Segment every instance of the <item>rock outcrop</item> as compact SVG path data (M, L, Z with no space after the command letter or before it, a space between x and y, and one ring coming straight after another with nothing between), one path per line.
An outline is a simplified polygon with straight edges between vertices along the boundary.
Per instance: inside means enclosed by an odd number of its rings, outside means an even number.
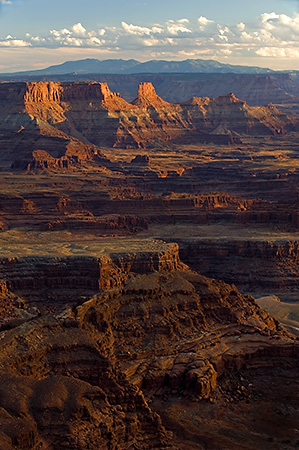
M158 74L150 73L118 75L108 74L81 74L51 75L51 79L58 82L73 81L95 81L104 83L108 83L111 89L119 91L122 97L128 101L132 101L136 96L137 87L140 83L145 81L153 83L156 88L159 95L168 102L176 103L185 101L195 96L200 97L209 97L222 96L233 91L238 98L242 98L251 106L256 106L265 105L270 103L282 105L283 104L298 104L299 98L298 76L294 73L281 73L275 72L266 74L248 74L218 73L176 73ZM33 76L25 75L19 75L5 77L2 73L2 79L20 81L27 81L31 79L35 81L43 80L45 76L37 75Z
M193 268L208 276L222 279L229 283L235 283L241 289L246 292L250 292L256 295L266 292L275 294L290 300L297 298L298 280L299 245L298 241L274 241L237 239L233 240L232 239L218 239L182 239L180 242L180 253L183 260Z
M257 395L250 387L251 371L265 370L274 374L278 366L281 374L288 370L296 371L297 344L270 315L259 308L252 297L243 297L234 286L208 279L190 270L179 261L177 245L167 245L160 253L116 254L97 259L81 258L48 260L36 259L1 261L1 276L6 275L7 284L3 283L2 295L8 295L9 289L19 290L28 287L28 271L36 275L34 292L30 281L31 294L43 295L42 288L46 285L48 294L52 295L51 308L35 317L11 325L11 329L0 331L0 415L0 449L11 450L15 448L38 449L133 449L185 449L204 448L206 440L202 427L192 427L194 437L190 438L187 425L188 440L182 445L182 434L178 432L175 412L167 417L165 408L175 403L178 410L184 405L185 411L199 404L198 415L205 422L206 401L221 409L223 421L226 413L219 397L220 389L226 401L235 402L235 397L221 380L241 372L242 385L236 387L236 400L250 403L252 397ZM61 286L59 279L63 279L65 287L85 287L85 292L93 296L85 298L64 298L64 303L55 288ZM223 439L235 450L239 443L234 432L227 436L221 427L213 430L212 447L220 450ZM253 422L244 434L249 443L247 449L263 449L264 441ZM289 435L293 439L292 421L296 416L290 404L287 428ZM86 288L86 277L94 281L92 294ZM25 274L22 284L16 280L16 271ZM208 418L212 427L220 418L212 415ZM271 403L271 387L263 392ZM266 412L263 423L271 424L271 417ZM28 295L27 304L36 304L37 300ZM291 380L287 392L295 392Z
M296 126L296 121L271 106L254 108L230 94L220 97L194 97L186 103L169 103L159 97L151 83L141 83L137 98L130 103L111 91L106 83L34 83L0 83L1 195L0 200L0 450L55 450L142 450L170 448L178 450L290 450L298 445L298 340L285 330L295 331L296 317L287 328L258 306L252 297L238 292L283 295L291 301L297 299L299 266L297 142L296 133L284 134ZM237 146L197 145L203 143L235 144L240 138L243 142ZM8 172L13 161L13 170L22 169L19 173ZM224 279L218 282L205 276ZM192 272L184 263L201 273Z
M49 290L55 290L61 297L66 296L66 291L71 292L71 295L77 295L78 290L85 290L89 292L96 292L100 289L112 288L119 285L128 278L130 272L143 273L166 270L177 270L180 264L177 244L165 244L159 243L155 251L151 250L124 255L120 253L108 255L104 254L98 258L90 257L40 257L6 258L0 260L0 280L3 280L3 290L7 286L12 291L25 293L30 296L39 291L39 295L44 291L47 296Z
M27 168L37 170L69 168L88 161L103 163L99 146L118 147L141 147L156 146L169 141L185 142L212 142L226 144L239 142L241 134L283 134L296 126L296 120L283 114L273 107L251 107L239 100L232 94L217 98L193 98L188 102L177 104L168 103L159 97L151 83L140 83L137 99L130 103L121 98L119 94L111 92L106 83L79 83L31 82L29 83L0 83L0 94L2 105L0 109L1 124L0 128L1 140L7 159L14 161L14 168ZM29 159L33 152L33 161Z

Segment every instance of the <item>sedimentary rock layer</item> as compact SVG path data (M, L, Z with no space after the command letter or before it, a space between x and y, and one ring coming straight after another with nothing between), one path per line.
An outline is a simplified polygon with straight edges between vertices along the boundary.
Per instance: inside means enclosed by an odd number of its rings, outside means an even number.
M157 253L147 252L133 255L117 254L97 259L79 258L2 260L1 271L8 281L1 283L3 300L12 289L26 288L33 272L37 275L35 294L41 293L44 285L52 296L52 311L18 324L11 324L11 328L0 332L0 416L0 449L24 448L28 450L61 449L158 449L167 448L191 450L205 448L207 440L202 427L193 428L191 441L186 422L188 438L182 445L182 437L176 425L176 416L173 412L164 423L157 411L172 402L187 412L199 401L198 415L204 423L206 402L215 403L225 425L226 410L219 398L220 391L228 402L255 400L258 383L251 388L251 371L296 371L296 358L298 346L292 337L283 332L278 323L270 315L259 308L252 297L243 297L234 286L208 279L190 270L179 261L177 245L166 245ZM61 287L59 272L63 277L67 288L76 288L84 278L94 280L92 297L79 300L67 299L63 306L55 288ZM225 429L216 427L211 442L215 450L223 449L223 442L233 450L239 448L238 435L233 432L227 435ZM270 434L260 436L253 422L245 432L248 450L269 448L264 444ZM241 372L242 383L235 397L221 380ZM292 428L295 412L290 405L288 420L285 425L292 440L294 433ZM23 284L16 281L16 272L24 271ZM220 417L212 415L209 419L211 426L218 423ZM263 423L271 423L271 417L266 412ZM271 404L271 389L266 389L265 394ZM294 392L294 384L289 380L288 392ZM242 412L239 419L242 423L246 413ZM29 304L37 301L26 297Z
M195 97L186 103L175 104L164 101L156 93L152 83L141 83L138 90L138 98L129 104L116 93L111 92L106 83L78 83L33 82L29 83L0 83L1 106L0 111L1 122L0 131L4 157L14 161L14 168L46 169L65 168L86 161L99 161L100 153L99 146L120 147L140 147L155 146L169 141L188 142L213 142L223 144L238 142L240 134L257 134L268 135L283 134L296 126L296 120L280 112L274 106L260 107L251 107L231 94L219 98ZM33 151L33 158L29 158Z
M295 73L248 74L218 73L182 73L154 74L148 73L125 75L105 74L107 75L93 74L77 74L57 75L52 75L51 79L59 82L68 81L89 81L106 82L113 91L120 92L123 98L128 101L132 101L136 96L137 86L144 81L153 83L156 88L159 95L164 99L169 102L177 103L186 101L194 96L201 97L212 97L225 95L229 92L233 92L238 97L246 101L249 105L254 106L266 105L270 103L277 104L298 104L299 96L299 87ZM44 74L42 77L37 75L33 76L16 75L12 78L7 76L7 80L24 81L32 80L36 81L44 79ZM6 79L3 75L1 79Z
M159 250L127 254L118 253L112 254L103 254L99 258L89 257L40 257L6 258L0 260L0 280L2 280L3 290L7 285L11 291L25 292L29 295L44 290L68 290L85 289L92 292L117 286L127 279L130 272L143 273L165 270L177 270L180 264L177 244L166 244L158 243Z
M275 293L285 299L297 299L298 283L298 275L299 245L298 241L275 241L236 239L225 239L202 239L180 240L180 247L181 258L193 268L208 276L222 279L227 282L234 283L241 289L246 292L259 293Z

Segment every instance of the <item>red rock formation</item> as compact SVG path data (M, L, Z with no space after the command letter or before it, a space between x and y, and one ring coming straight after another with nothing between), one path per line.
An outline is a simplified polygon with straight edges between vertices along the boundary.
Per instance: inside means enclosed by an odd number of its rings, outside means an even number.
M235 283L242 291L250 292L256 295L274 293L286 299L292 299L297 297L296 294L298 287L298 275L299 247L298 241L273 241L237 239L197 239L185 240L183 239L179 241L181 258L193 268L208 276L222 279L228 282Z
M16 146L14 151L24 155L21 160L33 151L41 150L49 153L49 165L55 167L55 161L50 161L52 157L58 159L64 156L70 159L66 164L70 164L71 159L76 156L83 160L91 160L98 151L96 147L101 145L129 147L140 147L153 146L166 141L180 139L180 142L201 142L232 143L239 139L236 134L282 134L295 125L295 121L273 107L254 108L239 100L232 94L222 97L210 99L206 98L194 98L190 101L180 104L172 104L164 101L156 93L152 83L141 83L138 92L138 97L132 104L128 103L117 94L110 91L106 83L77 83L33 82L24 84L5 83L0 85L0 95L3 100L0 115L3 119L0 129L4 134L3 139L11 139ZM45 158L38 162L32 165L45 167ZM61 167L65 164L61 159L56 165ZM8 108L8 102L12 103L12 107Z
M168 246L168 250L153 254L113 255L99 259L81 258L48 260L36 259L2 261L1 268L5 271L11 285L17 288L14 271L25 272L26 265L37 277L36 293L41 294L42 283L52 295L52 312L0 333L0 423L1 449L10 450L21 447L31 450L51 448L86 449L157 449L169 448L189 450L206 442L202 427L193 426L193 438L182 446L183 433L188 433L189 424L181 422L177 429L175 412L164 425L156 410L163 412L163 404L169 406L168 400L180 410L183 401L185 413L199 401L198 417L204 422L206 405L205 400L211 399L225 418L226 412L217 393L222 388L223 398L233 402L234 398L220 378L242 373L243 389L236 387L238 399L251 402L248 392L252 370L284 371L294 369L298 347L292 338L282 331L274 319L258 307L252 298L242 296L234 286L208 279L189 270L178 261L178 246ZM67 274L76 273L84 278L84 266L87 277L98 282L99 273L106 282L112 275L113 283L99 285L102 290L77 306L61 308L54 290L59 275L67 282ZM264 449L264 436L257 433L257 425L252 424L244 433L249 443L248 449ZM220 449L227 432L220 427L213 429L213 448ZM230 437L231 447L235 450L238 436L231 432ZM271 388L265 388L264 395L271 399ZM293 439L291 425L282 420ZM294 412L290 406L289 420L295 420ZM210 415L211 426L220 419ZM291 380L287 392L295 392ZM241 423L246 413L243 409L240 417ZM89 271L91 263L95 265L94 272ZM268 412L264 417L264 424L269 420Z
M266 134L280 134L286 132L291 123L295 124L295 120L290 120L285 114L281 113L274 106L252 107L246 104L246 102L240 100L232 93L228 95L210 99L208 98L194 98L184 104L190 106L193 114L194 114L196 126L205 129L210 133L214 133L215 135L232 133L261 135Z
M129 272L133 271L139 273L166 270L176 270L180 265L178 253L178 246L175 244L161 244L161 252L146 251L142 253L133 254L119 254L103 255L98 258L89 257L78 257L56 258L36 257L12 258L0 260L0 279L5 280L11 291L24 292L30 293L36 290L50 289L57 290L61 289L72 290L85 289L96 292L98 289L109 288L121 284L128 276Z
M162 99L157 95L153 85L151 84L153 83L145 82L141 82L138 88L138 94L137 98L132 103L140 107L148 107L150 106L158 110L162 108L171 108L173 105L167 102Z

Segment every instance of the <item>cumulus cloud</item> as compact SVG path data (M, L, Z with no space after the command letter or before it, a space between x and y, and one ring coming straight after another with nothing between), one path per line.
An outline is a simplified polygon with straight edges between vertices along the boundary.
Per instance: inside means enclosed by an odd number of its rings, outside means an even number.
M78 24L73 25L72 30L74 34L74 35L79 36L85 36L87 31L83 26L81 23L76 23Z
M105 40L101 40L98 38L94 36L91 37L87 39L87 44L91 46L95 46L99 45L100 46L104 44L105 42Z
M124 20L121 24L125 32L131 35L135 35L139 36L146 35L159 34L163 33L164 29L158 26L154 26L150 28L131 24L127 24Z
M173 23L172 21L167 23L167 31L172 35L177 35L180 33L192 33L192 30L183 25L182 22L178 21L178 23ZM183 23L185 23L184 21Z
M101 46L105 41L99 38L106 34L106 29L101 29L97 32L93 30L89 31L80 23L78 23L73 25L70 29L66 28L59 30L50 30L48 37L43 37L31 36L27 32L26 37L29 38L31 43L40 44L50 47L68 46L71 47L86 47Z
M279 15L274 12L270 13L265 13L261 14L261 19L263 23L268 22L270 20L279 18Z
M268 57L291 58L299 58L299 49L293 48L289 48L269 47L262 47L256 51L257 54L264 57Z
M203 16L200 16L197 20L200 26L200 27L204 27L208 25L209 24L213 23L213 21Z
M0 41L0 47L27 47L32 45L30 43L20 39L11 39L11 36L9 39L1 40Z
M127 24L127 23L123 21L121 24L124 30L129 34L141 36L144 35L150 35L151 33L151 29L144 27L131 24Z
M176 20L170 19L162 23L144 26L143 24L122 22L119 26L88 29L80 22L67 25L60 30L52 29L40 36L32 36L29 32L24 36L16 36L10 35L0 38L0 47L35 47L52 49L67 48L97 49L102 52L111 53L116 55L123 54L138 58L140 54L144 59L163 58L177 59L185 56L197 58L206 57L218 59L224 58L226 61L233 62L232 58L263 58L264 61L270 58L290 59L299 62L299 14L287 15L274 12L265 12L258 17L255 23L239 22L230 24L217 22L208 17L183 18ZM0 1L2 5L5 0Z
M147 47L151 47L159 45L159 40L154 38L149 38L151 39L145 39L143 40L143 44Z

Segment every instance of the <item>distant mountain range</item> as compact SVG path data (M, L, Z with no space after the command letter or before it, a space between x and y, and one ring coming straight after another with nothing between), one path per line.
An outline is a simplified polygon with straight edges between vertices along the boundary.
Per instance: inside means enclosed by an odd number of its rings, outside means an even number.
M17 72L9 74L1 74L1 78L18 75L27 76L60 75L71 74L131 74L151 73L155 74L160 73L225 73L248 74L260 74L273 73L274 71L268 68L263 68L251 66L247 66L224 64L213 60L193 59L189 59L182 61L151 60L143 63L133 59L128 60L116 59L101 60L95 59L86 59L75 61L68 61L58 65L54 65L44 69L38 70Z

